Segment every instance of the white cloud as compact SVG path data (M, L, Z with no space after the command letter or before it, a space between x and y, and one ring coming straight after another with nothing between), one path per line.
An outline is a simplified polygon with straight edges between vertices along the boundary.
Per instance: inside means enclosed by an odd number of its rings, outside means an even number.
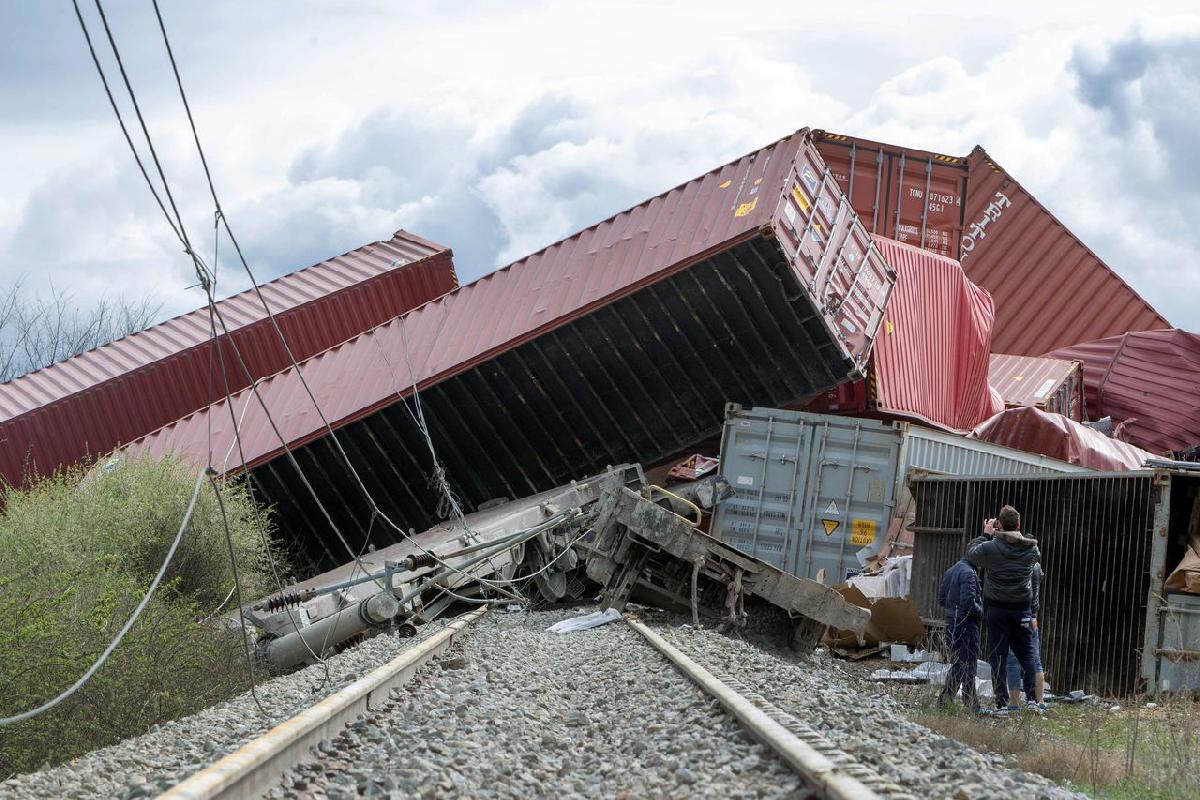
M959 155L980 143L1176 323L1200 329L1200 313L1181 290L1200 291L1197 252L1188 227L1196 217L1197 66L1194 20L1141 21L1126 6L1015 3L1005 15L970 19L957 6L916 11L881 2L860 7L848 26L842 9L778 3L755 14L730 4L614 3L599 5L528 3L516 7L356 4L341 15L301 4L282 17L265 7L248 20L232 6L168 9L167 24L178 21L179 58L228 215L262 278L276 275L405 228L453 247L463 278L467 280L806 124ZM33 106L20 124L0 123L0 172L14 176L0 201L0 280L36 266L93 293L106 286L155 287L175 312L189 308L190 271L133 171L89 67L72 40L62 47L61 75L51 66L23 76L18 98L38 97L37 78L45 73L95 102L88 117L58 124ZM193 229L212 231L206 196L177 104L147 55L135 78ZM118 22L129 48L152 48L130 10ZM24 49L8 48L19 65Z

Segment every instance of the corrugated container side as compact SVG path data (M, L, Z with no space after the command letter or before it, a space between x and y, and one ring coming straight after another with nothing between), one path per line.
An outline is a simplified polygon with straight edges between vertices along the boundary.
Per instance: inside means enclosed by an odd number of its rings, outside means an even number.
M1095 419L1111 416L1118 423L1124 422L1122 437L1133 444L1159 454L1182 451L1200 442L1200 335L1175 329L1134 332L1064 348L1052 353L1052 357L1078 359L1084 362L1083 376L1089 417Z
M883 326L871 356L871 397L878 412L912 418L964 433L1002 409L1003 405L987 383L989 352L994 315L990 295L967 280L957 261L879 237L875 240L882 254L897 273L897 283L885 311Z
M1035 356L1078 342L1120 334L1129 331L1170 327L1168 322L979 146L968 156L969 172L965 225L960 260L972 280L988 289L996 303L997 325L992 347L996 352Z
M30 474L48 474L87 458L100 456L222 397L226 378L235 391L288 365L288 358L257 299L244 291L217 304L246 365L244 371L223 335L220 357L212 350L207 310L200 310L168 321L0 386L4 409L15 415L1 422L0 477L17 486ZM263 290L296 357L304 359L404 311L447 292L457 284L450 251L400 231L392 241L377 243L265 284ZM217 367L222 357L226 366L224 380Z
M913 594L921 617L936 622L944 616L935 596L942 574L960 558L987 518L995 517L1002 505L1011 504L1022 514L1022 529L1039 541L1045 577L1039 621L1047 680L1058 693L1080 689L1113 697L1133 693L1153 670L1152 637L1147 637L1148 618L1154 618L1168 531L1169 503L1165 479L1151 472L1050 476L976 477L916 476L909 487L916 500L916 540L912 577Z
M721 470L734 489L736 495L717 506L711 525L712 535L794 575L816 579L822 571L828 583L837 583L862 567L856 553L874 554L887 544L911 542L894 521L908 517L912 507L904 477L913 469L942 474L1007 474L1087 472L1084 468L907 423L895 423L767 408L743 409L733 406L728 410L721 443Z

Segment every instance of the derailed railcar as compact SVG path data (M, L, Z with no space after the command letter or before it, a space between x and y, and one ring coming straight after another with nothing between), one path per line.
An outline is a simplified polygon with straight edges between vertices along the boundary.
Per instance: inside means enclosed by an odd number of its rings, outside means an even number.
M335 446L293 369L277 374L257 386L276 425L244 391L232 399L241 427L240 447L259 495L275 507L281 529L304 542L316 561L334 565L345 559L330 531L332 521L355 542L391 543L397 533L379 521L358 477L390 520L405 528L428 528L442 518L444 496L429 481L435 470L425 437L405 404L417 387L433 444L453 490L468 510L496 497L521 498L621 462L656 463L719 434L726 400L785 406L861 374L895 278L803 130L630 209L302 363L301 371L344 448ZM234 445L231 418L222 401L134 443L133 450L203 456ZM286 444L310 479L307 485L283 451ZM358 479L341 464L343 448L356 469Z
M960 558L986 518L995 517L1001 505L1012 504L1022 515L1022 530L1039 541L1045 575L1040 614L1044 661L1048 682L1059 692L1082 689L1115 697L1143 689L1172 690L1181 687L1178 663L1200 663L1200 654L1171 646L1171 625L1181 603L1173 603L1162 587L1167 574L1183 558L1190 523L1200 500L1200 473L1163 470L1117 473L984 477L913 476L908 483L916 502L915 538L912 583L914 597L921 618L935 622L943 614L936 601L937 585L944 571Z

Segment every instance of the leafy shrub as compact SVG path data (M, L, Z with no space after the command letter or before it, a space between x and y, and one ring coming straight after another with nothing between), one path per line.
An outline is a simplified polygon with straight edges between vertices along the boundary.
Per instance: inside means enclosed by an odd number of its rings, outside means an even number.
M0 518L0 717L15 714L48 700L75 681L115 636L148 588L176 534L195 484L196 471L175 461L123 461L108 472L72 470L21 491L7 489ZM194 712L246 688L245 660L239 635L216 612L234 609L232 570L217 497L206 480L190 524L162 583L136 625L91 682L64 703L42 716L0 730L0 778L61 761L145 731L150 725ZM266 595L275 588L272 561L282 570L280 555L270 543L270 521L241 482L224 482L221 487L245 602Z

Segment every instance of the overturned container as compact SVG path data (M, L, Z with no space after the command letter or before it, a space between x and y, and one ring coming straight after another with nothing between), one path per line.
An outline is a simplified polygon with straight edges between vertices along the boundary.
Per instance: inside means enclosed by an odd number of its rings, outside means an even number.
M763 561L796 576L838 583L859 571L868 558L907 539L902 524L912 509L904 478L913 470L942 474L1000 475L1005 474L1090 472L1083 467L911 424L764 408L745 409L733 404L728 407L721 445L721 471L736 493L716 506L711 528L712 535Z
M1164 578L1183 558L1190 529L1200 520L1200 473L1162 470L1117 473L988 477L914 476L909 484L916 503L916 547L913 560L912 589L920 617L936 624L942 617L936 594L941 575L961 556L986 519L995 516L1002 505L1013 505L1021 514L1022 530L1039 541L1044 576L1039 618L1046 678L1060 693L1077 689L1117 697L1145 689L1165 691L1186 688L1200 659L1194 619L1196 595L1164 595Z
M258 382L257 393L274 415L274 426L245 390L233 396L234 417L242 420L238 442L223 400L131 444L131 449L158 456L171 453L205 463L209 452L243 453L259 498L275 508L279 529L296 537L315 561L328 566L342 562L331 527L384 547L400 537L388 525L369 525L377 508L403 528L426 529L441 520L439 491L426 491L433 468L426 434L405 404L419 386L421 409L453 493L469 511L493 499L528 496L621 462L653 464L686 452L720 432L725 400L787 405L861 374L896 278L803 130L645 202L307 360L299 368L325 416L318 415L294 368ZM374 499L342 464L343 450ZM338 432L336 446L323 420ZM303 481L297 463L314 479Z

